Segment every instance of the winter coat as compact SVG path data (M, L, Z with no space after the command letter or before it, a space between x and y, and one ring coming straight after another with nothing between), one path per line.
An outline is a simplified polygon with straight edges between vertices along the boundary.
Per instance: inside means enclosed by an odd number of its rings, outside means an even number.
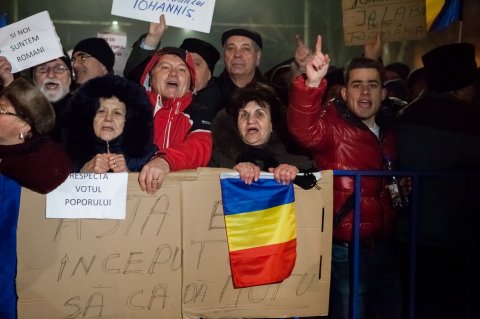
M158 146L160 155L168 162L172 171L191 169L207 165L211 155L212 144L211 131L211 122L213 118L213 114L206 106L192 102L192 92L188 91L185 95L179 98L163 98L149 86L149 76L150 72L156 64L160 56L156 53L147 65L141 78L141 82L147 90L147 94L150 99L152 110L154 110L154 142ZM189 68L194 69L193 63ZM193 77L190 81L195 81Z
M7 176L15 180L22 186L43 194L51 191L64 182L72 170L72 163L61 145L53 142L47 136L38 136L21 144L11 145L0 145L0 174Z
M384 155L395 159L395 144L393 132L385 128L388 113L381 108L376 117L376 122L380 127L380 139L358 118L347 110L346 103L340 100L330 101L322 108L321 102L326 89L327 81L323 80L318 88L312 88L305 86L305 80L303 76L298 76L292 86L288 116L289 129L302 145L312 149L314 159L319 169L346 170L383 170ZM378 240L390 236L394 226L395 214L383 180L377 177L363 177L362 181L361 200L360 239L364 241ZM339 210L354 191L354 179L350 177L340 177L334 177L334 217L338 214ZM350 242L352 240L353 217L352 210L333 228L333 239Z
M449 94L430 91L425 91L407 106L403 114L399 119L398 132L398 146L399 168L403 170L430 172L469 172L468 176L448 177L443 176L435 177L422 177L420 181L417 219L420 225L418 235L418 242L425 245L464 247L466 242L470 241L468 229L473 224L478 224L478 219L472 218L476 214L471 214L472 204L479 205L478 199L480 194L478 183L472 181L470 171L479 174L480 152L479 115L477 106L465 103ZM408 216L400 216L399 237L408 240Z
M74 171L78 171L97 154L110 152L124 155L129 171L139 171L142 167L155 153L157 149L153 142L153 122L151 106L145 92L139 85L118 76L109 75L92 79L80 88L72 98L64 116L63 139L69 155L75 163ZM126 107L126 117L125 124L122 134L108 143L99 139L95 134L93 127L93 120L100 105L99 98L116 96Z
M226 69L225 68L218 78L216 82L219 91L221 96L221 100L220 104L221 108L225 108L227 103L234 90L238 88L231 78ZM265 79L258 68L256 68L254 76L252 80L249 84L253 84L257 82L261 82L266 83Z

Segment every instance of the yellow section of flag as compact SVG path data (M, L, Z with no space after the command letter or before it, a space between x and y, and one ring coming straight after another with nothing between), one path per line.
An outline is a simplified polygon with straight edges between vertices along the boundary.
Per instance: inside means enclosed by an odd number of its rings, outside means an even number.
M295 208L294 203L290 203L262 210L231 215L225 215L225 220L227 227L228 244L231 251L253 248L268 245L283 243L296 238L296 227L292 227L295 223Z

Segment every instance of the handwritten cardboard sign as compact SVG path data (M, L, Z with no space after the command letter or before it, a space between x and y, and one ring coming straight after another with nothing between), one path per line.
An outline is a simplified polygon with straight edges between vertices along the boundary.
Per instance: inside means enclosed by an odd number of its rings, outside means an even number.
M323 171L319 189L304 190L295 187L297 210L297 260L292 275L282 283L234 290L232 285L220 190L219 173L227 171L218 169L200 169L169 174L156 195L149 195L138 188L138 174L129 174L126 220L44 219L45 196L23 188L18 229L18 263L17 286L19 319L50 318L115 318L119 319L182 318L284 317L325 315L328 311L330 276L333 187L333 175L331 171Z
M128 173L108 173L104 174L82 173L71 173L67 180L53 191L47 194L46 199L46 218L87 218L110 219L125 219L125 208L128 178Z
M423 39L426 35L426 21L425 0L384 0L380 1L374 0L342 0L344 37L344 41L346 46L374 43L378 32L382 32L382 38L384 42Z
M17 22L6 26L0 29L0 55L5 56L12 66L12 74L34 66L57 58L63 55L61 44L47 10L39 13Z
M161 14L164 14L167 25L187 29L208 33L210 32L211 25L215 3L215 0L124 0L113 0L111 14L149 22L158 22Z

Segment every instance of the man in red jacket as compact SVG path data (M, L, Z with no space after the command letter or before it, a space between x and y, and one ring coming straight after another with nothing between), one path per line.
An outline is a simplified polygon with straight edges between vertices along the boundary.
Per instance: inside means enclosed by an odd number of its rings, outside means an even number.
M383 84L383 67L378 61L365 58L353 58L345 68L345 85L341 90L341 98L329 101L322 107L321 102L326 90L327 83L326 76L330 60L329 55L321 53L321 40L320 35L317 40L315 52L309 57L306 66L306 73L295 78L290 94L290 103L288 113L289 129L301 144L311 149L318 167L323 169L346 170L383 170L385 157L395 158L395 143L393 134L388 129L388 112L380 103L387 96ZM359 304L362 318L401 318L401 290L393 247L389 240L395 219L389 195L386 191L383 179L376 177L363 177L362 181L360 231L360 285ZM334 216L335 224L333 230L330 312L331 318L349 318L350 257L353 232L353 219L352 206L348 204L353 199L354 181L351 177L334 177Z
M159 189L165 177L169 172L206 166L210 160L212 144L210 127L213 114L208 108L200 104L192 102L192 96L195 84L195 66L191 53L183 49L172 47L166 47L155 53L145 68L141 81L151 102L154 119L154 143L158 146L159 150L153 159L144 166L139 175L139 183L142 190L153 193Z

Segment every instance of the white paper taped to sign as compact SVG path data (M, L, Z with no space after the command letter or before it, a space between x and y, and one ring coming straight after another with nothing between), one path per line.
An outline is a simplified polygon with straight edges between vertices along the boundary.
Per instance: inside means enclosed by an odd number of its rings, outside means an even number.
M113 0L111 14L124 17L145 21L158 23L161 14L165 15L166 25L208 33L210 32L213 15L215 0L125 0Z
M103 174L85 173L72 173L63 184L53 191L47 194L46 199L46 218L85 218L108 219L125 219L127 186L128 182L128 173L107 173Z
M57 58L63 55L62 46L49 15L47 11L43 11L20 21L8 25L0 29L0 55L5 56L12 66L12 74L34 66Z

